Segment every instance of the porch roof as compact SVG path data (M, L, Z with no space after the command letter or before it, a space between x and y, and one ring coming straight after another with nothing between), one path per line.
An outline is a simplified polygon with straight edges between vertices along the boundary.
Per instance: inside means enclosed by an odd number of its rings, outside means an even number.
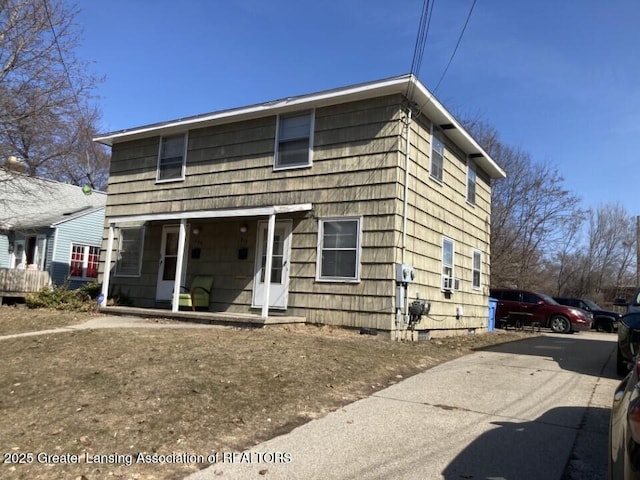
M121 216L108 217L108 223L112 224L167 220L195 219L216 218L225 218L248 217L267 216L288 213L311 211L314 206L310 203L302 204L280 205L269 206L227 209L201 210L164 213Z

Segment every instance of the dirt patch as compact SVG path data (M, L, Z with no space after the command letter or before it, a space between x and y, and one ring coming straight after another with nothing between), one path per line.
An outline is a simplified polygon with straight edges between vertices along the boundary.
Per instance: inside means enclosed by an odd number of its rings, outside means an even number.
M475 348L531 336L518 331L439 339L415 343L402 343L341 329L298 326L246 330L234 329L127 329L85 330L0 341L0 411L0 451L28 463L0 465L0 477L22 479L99 478L130 479L177 479L210 464L197 462L125 465L126 460L141 454L206 456L220 452L240 451L363 397L435 365L470 352ZM97 458L101 463L85 463Z

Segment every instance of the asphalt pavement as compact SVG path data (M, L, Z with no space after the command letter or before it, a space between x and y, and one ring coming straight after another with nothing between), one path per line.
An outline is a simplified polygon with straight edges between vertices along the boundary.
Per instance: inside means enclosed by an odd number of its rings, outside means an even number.
M438 366L302 426L286 434L257 445L247 452L219 452L215 463L206 469L188 476L188 480L257 479L443 479L569 480L606 478L608 421L613 390L619 381L614 368L615 334L587 332L573 335L547 334L486 349Z

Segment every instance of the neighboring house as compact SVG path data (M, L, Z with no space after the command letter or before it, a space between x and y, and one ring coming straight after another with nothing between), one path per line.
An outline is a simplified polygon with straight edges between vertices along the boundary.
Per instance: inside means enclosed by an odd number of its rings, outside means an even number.
M414 327L425 334L461 329L465 332L487 327L488 315L491 181L506 174L458 122L413 75L407 75L384 80L105 134L94 140L112 147L106 216L103 294L124 294L136 307L178 309L178 301L171 293L200 274L214 277L209 310L245 314L302 316L308 322L395 331L404 329L408 305L418 297L430 303L430 310ZM397 292L397 271L408 271L406 290Z
M22 296L26 293L14 284L29 275L37 279L37 285L29 287L28 292L42 287L43 277L57 285L67 284L72 289L92 280L97 280L97 270L104 225L105 193L48 180L31 177L5 168L0 170L0 296Z

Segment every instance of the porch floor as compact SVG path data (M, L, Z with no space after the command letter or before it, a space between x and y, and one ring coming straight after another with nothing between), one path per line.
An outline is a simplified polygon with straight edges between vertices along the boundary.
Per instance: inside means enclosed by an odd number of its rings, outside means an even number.
M182 310L178 312L173 312L167 309L160 309L142 308L119 306L106 306L99 309L101 313L116 315L121 315L136 316L150 318L164 318L199 323L223 325L251 327L262 327L268 325L272 325L295 324L306 323L306 317L285 316L276 314L271 315L265 320L259 315L238 313L220 312L198 311L190 311Z

